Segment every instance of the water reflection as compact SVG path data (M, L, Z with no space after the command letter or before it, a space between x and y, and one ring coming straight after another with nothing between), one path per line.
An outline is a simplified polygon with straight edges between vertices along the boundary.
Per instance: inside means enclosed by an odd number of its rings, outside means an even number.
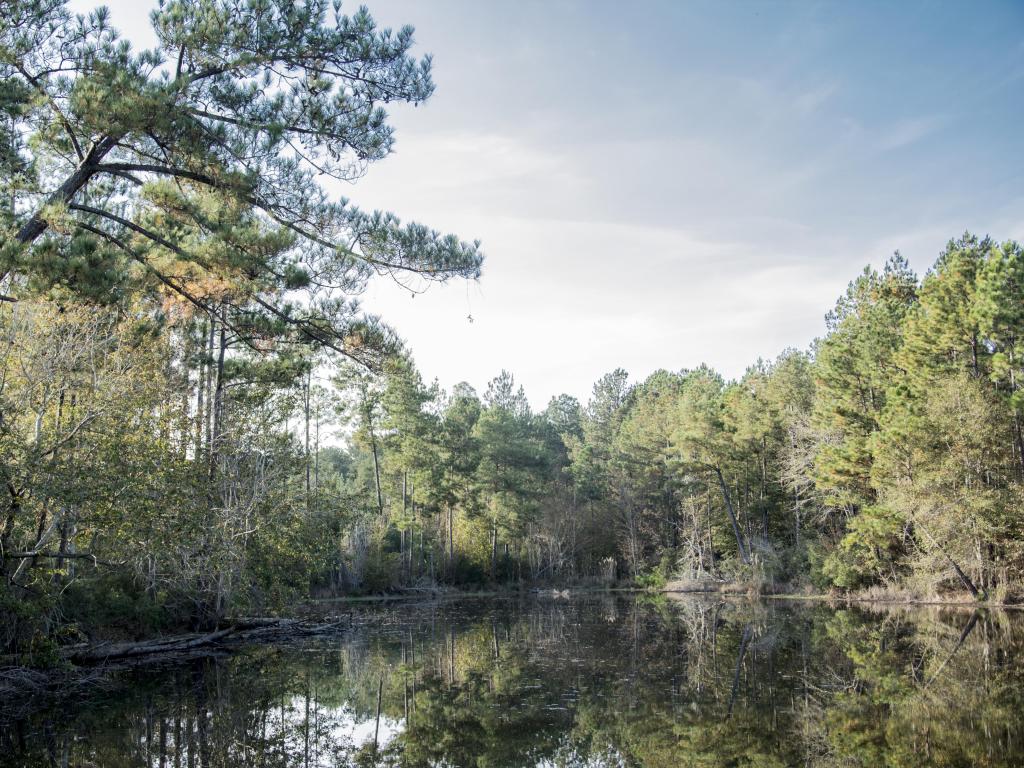
M0 719L0 765L219 767L238 766L878 766L1007 766L1024 764L1021 740L1022 671L1019 657L1024 619L1019 614L928 610L871 611L806 604L643 600L610 596L597 598L404 605L358 617L357 627L340 639L287 647L257 647L244 654L126 676L115 689Z

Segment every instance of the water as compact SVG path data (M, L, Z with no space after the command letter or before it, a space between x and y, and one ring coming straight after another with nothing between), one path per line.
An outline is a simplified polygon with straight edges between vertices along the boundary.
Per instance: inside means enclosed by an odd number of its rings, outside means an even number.
M477 600L357 609L353 628L340 637L276 646L121 675L103 688L48 702L0 703L0 765L215 767L240 766L750 766L1024 766L1024 663L1024 614L931 609L871 610L779 601L653 600L620 595L570 599Z

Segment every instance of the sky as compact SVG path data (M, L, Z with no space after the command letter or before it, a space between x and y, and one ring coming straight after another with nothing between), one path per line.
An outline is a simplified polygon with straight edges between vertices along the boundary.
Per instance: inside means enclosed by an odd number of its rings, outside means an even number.
M380 26L415 26L417 54L433 54L436 93L424 106L391 108L396 150L350 187L337 190L364 209L381 209L481 243L486 257L481 281L435 286L415 297L391 283L376 282L362 299L405 337L425 378L448 387L465 380L481 391L504 367L514 374L537 409L562 391L586 400L597 377L620 366L637 382L659 368L677 370L707 363L732 379L759 358L772 359L788 347L805 348L824 331L824 315L864 265L879 266L897 248L923 274L949 239L969 230L1003 240L1024 238L1024 2L777 2L676 0L627 2L578 1L366 0ZM152 45L147 0L110 0L113 25L142 47ZM76 11L94 7L88 0L73 0Z

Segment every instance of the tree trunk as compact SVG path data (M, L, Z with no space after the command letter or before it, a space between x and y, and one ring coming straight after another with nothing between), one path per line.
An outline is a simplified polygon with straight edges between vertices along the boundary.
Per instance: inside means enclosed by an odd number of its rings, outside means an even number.
M212 405L213 371L212 365L216 334L216 326L215 317L211 314L209 320L209 327L206 342L206 354L203 361L203 379L202 386L206 397L200 397L199 404L199 410L200 424L198 425L199 435L198 441L200 445L204 446L207 460L212 450L212 443L211 439L212 431L211 424L213 409Z
M452 572L454 555L453 546L453 508L450 502L447 506L447 530L448 574L450 578Z
M497 548L497 508L496 501L492 501L492 530L490 574L492 581L496 576Z
M314 455L313 468L313 491L317 493L319 485L319 470L320 452L319 448L320 420L320 406L318 403L315 413Z
M224 379L223 375L226 349L226 327L222 320L219 329L219 345L216 367L216 379L212 405L213 413L212 426L210 438L211 447L209 461L209 478L211 483L215 476L217 459L221 448L223 424L224 396Z
M750 560L743 539L723 475L719 467L716 466L712 468L718 479L737 544L739 554L744 564L749 564Z
M376 438L371 424L368 419L368 426L371 445L374 469L376 491L377 499L378 513L383 516L383 504L381 484L378 451Z
M1014 408L1014 414L1013 419L1016 444L1016 450L1021 480L1024 479L1024 428L1022 428L1020 415Z
M94 144L86 156L71 175L49 196L41 208L34 213L28 221L21 227L16 236L17 242L23 245L31 243L46 231L49 225L42 217L43 209L52 205L68 203L96 172L99 162L116 146L119 136L107 136Z
M927 528L920 523L915 521L915 525L922 531L936 549L942 554L952 567L963 585L975 598L981 598L982 596L979 590L957 563L937 541L927 529Z
M307 371L306 379L304 383L304 435L305 493L306 511L308 515L311 510L311 456L310 449L311 445L310 434L310 408L311 386L311 369Z
M379 729L382 706L383 680L383 672L380 676L379 681L377 696L376 715L373 748L374 755L376 755L378 749Z

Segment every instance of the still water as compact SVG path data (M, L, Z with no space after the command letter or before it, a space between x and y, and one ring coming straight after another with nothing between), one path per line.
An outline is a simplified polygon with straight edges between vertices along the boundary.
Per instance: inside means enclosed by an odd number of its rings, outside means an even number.
M351 628L340 636L279 646L256 646L231 655L124 674L104 687L63 700L6 707L0 723L0 765L195 768L238 766L772 766L1024 766L1024 614L930 609L871 610L810 603L656 599L605 595L565 599L468 600L355 609Z

